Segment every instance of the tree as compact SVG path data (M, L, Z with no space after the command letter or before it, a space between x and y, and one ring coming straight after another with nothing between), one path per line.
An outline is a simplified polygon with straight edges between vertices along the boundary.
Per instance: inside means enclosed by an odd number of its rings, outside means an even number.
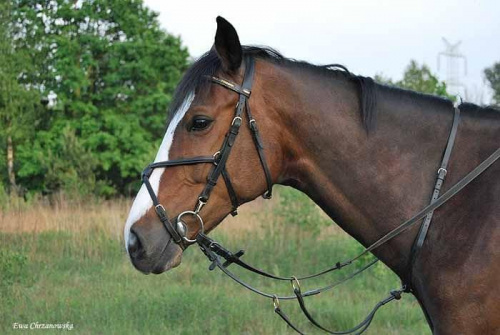
M24 141L30 136L30 128L34 121L36 108L39 101L39 94L37 90L27 85L20 84L20 77L31 69L29 59L24 52L18 50L13 47L13 33L11 23L12 8L9 1L0 3L0 130L1 150L4 164L0 164L2 168L2 175L6 177L9 189L11 194L18 194L20 190L17 184L15 169L15 161L17 150L17 146Z
M15 47L20 50L29 50L36 69L22 78L25 83L30 83L45 95L53 94L55 98L38 128L31 143L26 142L19 150L23 160L19 169L19 176L23 183L38 191L53 192L65 188L64 176L81 173L71 165L85 165L85 158L72 154L73 162L66 161L62 155L53 154L64 149L59 145L69 137L68 128L74 133L75 144L63 150L84 150L93 157L95 164L93 168L100 192L109 195L116 191L125 192L136 181L141 169L147 164L157 149L163 135L167 108L178 80L188 65L188 52L181 44L180 39L172 36L161 29L157 19L158 15L144 6L141 0L89 0L81 1L57 0L38 2L27 0L13 0L14 9ZM61 180L47 180L48 174L57 179L57 174L47 171L52 168L43 161L47 156L62 161L52 164L60 172ZM35 147L38 155L30 155Z
M485 76L489 83L493 92L493 97L492 101L495 105L500 107L500 62L499 62L497 63L496 63L491 67L484 70L484 72Z
M381 75L376 75L375 80L381 83L406 89L413 90L418 92L440 96L454 100L455 100L455 97L449 94L446 89L446 83L443 81L439 81L436 75L433 74L428 66L424 64L420 66L415 60L411 60L409 65L406 68L402 80L394 82L392 80Z

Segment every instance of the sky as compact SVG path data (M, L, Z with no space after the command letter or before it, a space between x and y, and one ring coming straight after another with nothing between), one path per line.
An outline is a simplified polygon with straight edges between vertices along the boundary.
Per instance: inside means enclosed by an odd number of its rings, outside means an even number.
M431 0L411 1L397 0L377 1L345 0L271 1L254 0L240 1L215 0L209 1L182 1L144 0L146 6L160 13L159 19L162 26L167 32L180 37L192 57L197 58L212 47L216 29L215 18L220 14L235 26L242 44L251 45L265 45L277 49L285 56L318 64L340 63L348 67L351 72L367 76L378 74L397 80L401 78L405 68L412 59L426 64L443 80L447 79L447 59L441 56L438 72L438 54L445 50L444 37L452 44L461 41L458 51L465 56L467 63L467 74L463 61L458 59L459 80L467 89L467 93L461 89L461 97L475 103L490 103L491 93L483 74L484 69L500 61L500 0Z

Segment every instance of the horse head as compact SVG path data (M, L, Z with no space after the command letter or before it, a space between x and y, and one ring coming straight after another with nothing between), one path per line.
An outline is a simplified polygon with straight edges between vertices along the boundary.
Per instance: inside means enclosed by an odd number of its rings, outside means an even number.
M262 85L257 74L261 70L253 58L245 57L236 30L228 21L218 16L215 42L212 48L189 68L178 86L172 103L169 123L154 163L143 173L143 184L136 197L127 220L124 233L127 250L134 266L144 273L161 273L180 264L183 249L191 243L200 232L210 232L230 213L235 213L236 207L263 194L270 196L272 184L279 177L281 150L279 136L273 129L272 113L267 113L266 101L261 94Z

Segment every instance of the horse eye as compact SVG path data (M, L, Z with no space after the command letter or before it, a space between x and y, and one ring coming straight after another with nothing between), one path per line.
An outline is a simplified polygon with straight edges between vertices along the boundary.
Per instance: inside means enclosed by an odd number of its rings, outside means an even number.
M214 121L206 117L200 117L202 116L198 117L195 117L192 121L190 126L189 131L200 131L205 129Z

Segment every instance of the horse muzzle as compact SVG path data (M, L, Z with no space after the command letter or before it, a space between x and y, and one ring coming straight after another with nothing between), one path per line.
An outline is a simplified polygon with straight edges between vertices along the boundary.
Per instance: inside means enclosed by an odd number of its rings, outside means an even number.
M131 227L127 245L128 253L131 261L136 269L145 274L153 273L158 274L166 271L177 266L181 263L182 253L183 249L179 245L175 243L171 237L162 225L155 224L153 225L135 224Z

